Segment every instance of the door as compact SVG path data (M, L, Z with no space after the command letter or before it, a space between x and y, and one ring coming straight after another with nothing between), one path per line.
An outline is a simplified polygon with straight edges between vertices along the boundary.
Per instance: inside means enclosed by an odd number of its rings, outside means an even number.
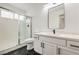
M48 43L44 43L43 47L44 45L43 50L43 54L46 55L56 55L57 53L57 46L53 44Z
M34 37L35 41L34 39L34 50L38 53L42 54L42 41L38 39L40 38L38 37Z

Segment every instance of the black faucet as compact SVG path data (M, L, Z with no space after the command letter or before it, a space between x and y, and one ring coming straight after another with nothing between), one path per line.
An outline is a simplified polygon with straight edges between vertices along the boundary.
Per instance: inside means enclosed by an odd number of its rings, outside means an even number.
M55 34L55 29L53 29L53 33Z

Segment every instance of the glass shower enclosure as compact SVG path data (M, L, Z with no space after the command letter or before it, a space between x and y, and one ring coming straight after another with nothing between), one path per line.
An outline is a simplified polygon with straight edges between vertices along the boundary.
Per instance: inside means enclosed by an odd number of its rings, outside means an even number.
M32 18L27 16L27 17L22 18L19 22L18 37L18 44L20 44L25 43L27 39L32 37Z

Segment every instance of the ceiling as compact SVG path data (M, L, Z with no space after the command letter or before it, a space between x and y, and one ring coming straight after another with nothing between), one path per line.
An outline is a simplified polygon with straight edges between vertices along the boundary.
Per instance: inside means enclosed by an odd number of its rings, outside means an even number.
M19 9L24 11L25 12L29 15L30 15L34 14L36 10L39 10L46 4L48 3L9 3L10 5Z
M9 3L10 5L14 7L20 9L18 10L22 10L29 15L31 15L35 13L37 10L37 12L41 10L43 9L41 8L47 8L54 7L60 4L56 3L58 4L46 3Z
M46 4L48 3L10 3L10 5L11 5L22 10L27 11L28 11L35 8L42 7Z

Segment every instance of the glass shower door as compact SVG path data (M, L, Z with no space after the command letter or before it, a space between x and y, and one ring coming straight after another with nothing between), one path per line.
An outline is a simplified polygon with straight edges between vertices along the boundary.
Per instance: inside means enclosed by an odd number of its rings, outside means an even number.
M25 41L29 38L31 38L31 28L32 30L31 25L31 17L27 17L22 20L20 20L19 25L19 42L17 43L21 44L25 42L27 42Z

